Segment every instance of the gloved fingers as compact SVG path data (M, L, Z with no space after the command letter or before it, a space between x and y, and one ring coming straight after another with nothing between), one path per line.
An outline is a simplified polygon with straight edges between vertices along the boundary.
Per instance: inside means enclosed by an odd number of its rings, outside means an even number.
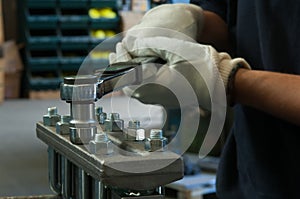
M176 38L184 40L195 40L201 33L204 21L203 12L200 6L189 4L164 4L151 9L144 15L140 23L136 25L127 32L130 33L138 38L144 38L149 37L162 36Z
M164 60L170 64L175 64L184 61L190 61L204 57L206 60L208 57L208 46L192 42L185 41L172 38L162 37L156 37L146 38L135 40L128 37L123 40L123 45L132 57L158 57Z
M117 42L116 49L116 53L112 53L109 55L109 59L110 63L123 62L129 62L133 59L132 58L121 42L119 42L118 44Z
M113 52L109 54L109 63L112 64L116 63L117 62L116 57L116 53Z

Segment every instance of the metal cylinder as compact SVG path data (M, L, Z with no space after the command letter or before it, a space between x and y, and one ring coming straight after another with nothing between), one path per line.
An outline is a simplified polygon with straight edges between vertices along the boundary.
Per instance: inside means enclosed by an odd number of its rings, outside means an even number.
M72 167L74 168L74 177L75 185L74 189L75 199L88 199L92 198L90 196L92 190L91 183L91 178L85 171L80 168L76 167Z
M60 156L53 148L49 147L48 150L48 166L49 178L50 188L55 192L59 194L61 193L61 169L60 160Z
M107 196L107 190L102 182L98 180L94 179L92 179L92 194L91 198L94 199L105 199L109 198Z
M95 104L93 103L71 103L71 115L72 119L70 122L70 139L72 143L77 144L85 144L92 140L97 131L96 125L97 123L95 119Z
M66 158L62 156L61 157L61 162L62 168L61 172L62 190L62 195L63 199L71 199L72 197L72 163Z

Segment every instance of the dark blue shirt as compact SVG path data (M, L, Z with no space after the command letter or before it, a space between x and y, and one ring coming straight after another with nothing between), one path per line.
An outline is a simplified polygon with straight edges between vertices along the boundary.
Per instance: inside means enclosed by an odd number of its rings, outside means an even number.
M300 128L289 123L252 108L240 105L234 107L235 115L235 119L232 131L222 152L222 156L218 171L217 180L217 192L220 199L300 199ZM197 0L191 0L191 3L200 5L205 9L215 12L225 20L229 28L231 42L235 45L233 55L245 58L254 70L264 70L294 74L300 74L300 1L294 0Z

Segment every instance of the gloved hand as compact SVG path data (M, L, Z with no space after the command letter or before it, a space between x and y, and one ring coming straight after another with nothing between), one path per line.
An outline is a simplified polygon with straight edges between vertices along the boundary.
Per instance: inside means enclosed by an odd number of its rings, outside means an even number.
M191 4L165 4L155 7L147 12L143 17L140 23L136 25L129 29L126 33L125 38L130 36L132 40L133 39L140 39L148 37L161 36L176 38L184 40L196 40L201 34L204 19L203 14L203 10L198 6Z
M116 54L110 57L110 62L113 63L121 61L130 62L142 62L144 70L144 78L146 85L142 86L131 86L123 89L127 95L132 96L145 103L155 104L159 103L169 107L178 106L178 102L172 98L170 94L165 92L167 87L178 99L181 106L196 106L209 111L211 110L211 102L214 102L214 98L222 97L219 92L221 87L227 91L232 72L238 67L250 68L247 62L241 58L232 59L227 53L219 53L212 47L208 45L203 45L188 41L180 40L175 38L159 37L152 37L135 40L131 40L129 36L117 45ZM149 62L148 57L159 57L167 63L159 67L153 63ZM184 96L184 100L180 101L182 96ZM195 101L194 96L198 99ZM159 84L163 86L157 86Z

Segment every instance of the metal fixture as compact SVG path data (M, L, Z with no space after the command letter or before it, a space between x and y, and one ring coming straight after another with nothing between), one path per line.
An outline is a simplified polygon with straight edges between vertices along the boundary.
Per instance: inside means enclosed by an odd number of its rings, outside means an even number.
M100 124L104 124L104 123L107 118L107 114L104 112L103 111L103 107L96 107L95 111L96 113L96 118L99 123Z
M96 127L101 127L95 118L99 119L102 112L100 108L95 109L95 101L108 93L125 86L141 82L142 78L142 74L140 65L125 65L118 65L111 66L99 75L84 75L76 77L66 77L61 87L61 99L70 104L70 117L58 116L56 108L48 108L48 114L43 117L43 122L37 123L37 137L49 145L49 174L51 187L64 199L122 199L132 198L139 199L160 199L164 198L163 185L170 183L183 177L183 162L179 155L166 150L166 140L161 133L155 134L153 129L149 142L151 147L150 152L144 150L143 143L125 139L119 132L123 130L124 121L120 119L119 113L111 113L104 123L105 128L110 131L103 133ZM129 124L129 128L139 130L141 124L137 121L133 121ZM135 140L142 140L144 135L135 130ZM152 153L153 149L164 150L164 153ZM123 149L129 149L125 153ZM113 142L118 148L114 147Z
M48 112L47 114L43 116L43 121L44 125L49 126L55 126L57 122L61 121L60 120L60 115L58 115L57 110L57 108L56 107L50 107L48 108Z
M110 113L108 117L105 121L104 123L104 127L105 131L114 132L122 132L124 128L124 120L120 119L120 117L119 113Z
M89 145L90 151L92 154L103 155L108 155L113 153L113 145L111 141L108 138L106 134L107 133L102 132L101 133L97 133L94 140L90 141Z
M167 138L163 137L163 133L161 129L151 129L150 132L150 138L147 138L147 141L145 143L145 149L152 151L166 151L167 149Z
M56 123L56 132L61 135L69 135L70 131L69 129L70 125L69 124L71 120L71 116L69 115L63 115L62 114L61 119L60 121Z
M143 141L145 138L145 131L144 129L140 127L140 122L139 120L135 120L133 121L129 121L128 123L128 127L126 133L126 139L130 141Z
M92 140L97 131L96 124L98 123L95 119L95 103L94 103L97 99L97 86L98 82L97 76L91 75L84 75L76 77L68 77L64 78L64 82L61 86L61 99L67 101L65 102L70 103L71 116L72 120L70 122L70 139L72 143L77 144L85 144Z

